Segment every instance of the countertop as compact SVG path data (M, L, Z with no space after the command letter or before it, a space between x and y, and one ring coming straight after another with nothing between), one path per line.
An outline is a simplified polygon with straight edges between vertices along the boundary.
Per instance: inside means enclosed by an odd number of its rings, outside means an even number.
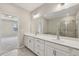
M44 40L55 43L59 44L73 48L79 49L79 38L75 38L65 37L60 37L60 39L58 40L56 35L43 34L40 34L36 35L29 33L31 34L25 34L27 33L23 34L26 35L30 36Z

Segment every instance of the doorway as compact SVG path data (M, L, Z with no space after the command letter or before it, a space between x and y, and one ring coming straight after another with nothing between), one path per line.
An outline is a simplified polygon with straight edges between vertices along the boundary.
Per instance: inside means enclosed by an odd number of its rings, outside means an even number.
M0 14L0 55L1 55L15 49L19 46L17 44L18 40L18 24L19 18L18 17L6 14Z

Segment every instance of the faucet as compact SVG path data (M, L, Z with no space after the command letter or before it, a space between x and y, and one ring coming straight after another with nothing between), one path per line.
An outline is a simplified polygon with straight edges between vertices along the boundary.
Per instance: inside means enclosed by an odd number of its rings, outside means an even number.
M60 40L60 37L58 32L57 35L57 39Z
M57 29L57 39L60 40L59 31L59 26L60 28L59 24L60 25L58 22Z
M35 32L35 35L39 34L37 33L39 32Z

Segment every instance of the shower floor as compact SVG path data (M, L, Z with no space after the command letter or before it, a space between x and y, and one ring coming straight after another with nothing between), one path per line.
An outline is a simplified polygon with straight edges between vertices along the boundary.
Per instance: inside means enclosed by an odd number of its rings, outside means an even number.
M17 48L17 41L18 43L17 39L18 41L17 36L13 36L15 37L4 37L0 39L0 55L1 55L9 51L13 50Z

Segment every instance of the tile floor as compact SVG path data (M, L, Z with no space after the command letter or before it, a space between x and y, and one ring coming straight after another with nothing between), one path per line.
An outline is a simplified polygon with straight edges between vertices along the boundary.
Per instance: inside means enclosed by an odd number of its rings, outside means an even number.
M1 55L9 51L13 50L17 48L17 44L18 40L17 42L17 37L4 37L6 38L1 38L0 41L0 55Z
M34 56L36 55L29 50L30 49L24 48L17 49L17 41L18 43L17 37L8 37L4 38L1 38L0 43L0 56Z
M2 55L0 56L37 56L28 49L26 48L21 48L19 49L15 49Z

